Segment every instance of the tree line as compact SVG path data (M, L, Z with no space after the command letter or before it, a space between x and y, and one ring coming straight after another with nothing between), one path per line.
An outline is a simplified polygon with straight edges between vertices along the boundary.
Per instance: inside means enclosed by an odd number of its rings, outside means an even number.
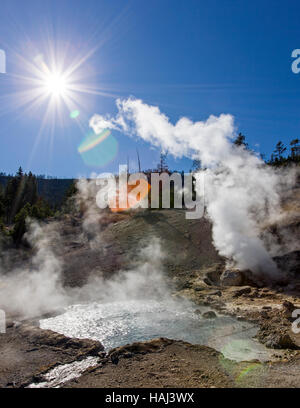
M53 215L54 212L50 205L44 199L38 195L37 184L37 177L30 172L28 174L24 173L20 166L15 176L10 177L5 187L0 184L0 230L5 234L12 237L13 241L16 245L19 245L26 230L26 218L44 219Z
M43 198L38 194L37 179L41 176L36 176L31 173L24 173L21 166L15 175L8 178L8 181L4 188L0 183L0 233L11 237L16 245L20 244L26 231L26 220L28 217L41 220L55 215L55 209ZM289 147L285 146L280 140L276 145L274 150L269 160L265 160L263 155L260 155L267 165L279 167L281 166L296 165L300 165L300 143L299 139L294 139L289 143ZM167 153L161 153L159 162L156 171L173 173L169 169L167 163ZM234 145L251 151L244 135L240 132L233 142ZM65 197L62 204L68 209L67 205L68 199L77 192L75 180L65 192ZM202 168L200 160L195 160L190 172L196 171ZM6 173L0 173L2 176Z
M282 141L278 141L273 152L272 152L271 156L269 160L265 160L266 164L274 166L285 166L293 163L299 166L300 162L300 139L296 138L291 140L288 147L285 146ZM243 146L245 149L250 150L248 144L245 137L241 132L233 142L237 146ZM261 155L262 159L264 159L264 155Z

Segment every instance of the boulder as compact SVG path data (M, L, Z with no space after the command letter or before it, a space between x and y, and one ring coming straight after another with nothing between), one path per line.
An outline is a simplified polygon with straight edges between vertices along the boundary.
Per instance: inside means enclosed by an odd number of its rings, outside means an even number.
M288 333L278 333L270 335L265 344L267 348L280 349L295 349L299 348L297 346Z
M238 270L225 270L222 274L220 278L220 281L221 285L226 286L241 286L243 283L243 274Z

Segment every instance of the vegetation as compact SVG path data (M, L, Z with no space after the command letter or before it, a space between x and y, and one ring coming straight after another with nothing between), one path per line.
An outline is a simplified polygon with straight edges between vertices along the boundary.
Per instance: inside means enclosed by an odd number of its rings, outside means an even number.
M241 133L240 132L234 141L233 144L237 146L242 146L246 149L250 148L249 147L247 142L246 144L246 137Z
M22 242L22 238L26 231L26 218L29 217L37 219L44 219L53 215L53 210L49 204L42 198L38 195L37 182L37 177L30 172L28 174L24 173L20 166L15 176L10 176L5 188L0 184L0 228L1 232L11 236L15 244L18 245Z
M292 164L300 165L300 140L298 139L294 139L290 142L289 153L286 157L287 149L287 147L280 141L277 143L274 151L271 156L270 160L268 162L270 165L278 167L281 166L286 166Z
M62 213L69 213L71 214L76 212L76 199L75 197L78 191L76 184L76 183L75 179L69 186L66 191L63 198L61 208Z
M4 173L0 173L0 235L11 236L16 245L20 244L26 231L26 221L27 217L42 220L54 215L59 210L63 212L72 212L75 204L74 198L77 191L75 180L67 179L60 179L33 175L30 171L27 175L20 167L15 175L8 175ZM265 160L266 165L278 167L283 166L296 165L300 165L300 140L297 138L290 141L288 148L279 140L269 160ZM149 184L151 171L160 173L165 172L172 174L167 164L167 153L161 152L160 159L156 169L144 171L148 176ZM241 147L251 152L245 136L240 132L233 142L236 147ZM203 168L200 160L194 160L191 170L192 173ZM171 208L174 204L174 187L172 183L170 192L171 196ZM139 171L140 169L140 159L139 161Z

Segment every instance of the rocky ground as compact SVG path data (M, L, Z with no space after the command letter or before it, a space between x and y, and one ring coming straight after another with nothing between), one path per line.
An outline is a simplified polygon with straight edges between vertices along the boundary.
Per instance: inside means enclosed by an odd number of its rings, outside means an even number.
M7 387L11 388L18 387L24 387L37 380L40 376L59 364L64 364L79 360L91 355L96 355L103 350L103 346L98 342L87 340L71 339L57 333L46 330L42 330L31 324L15 324L12 322L7 322L6 333L0 333L0 388Z
M67 383L65 387L77 388L88 387L197 387L213 388L258 387L300 387L299 377L300 361L300 354L294 353L284 362L280 361L276 362L261 363L257 361L237 363L226 359L220 353L209 347L194 345L180 341L174 341L166 339L158 339L147 342L137 343L112 350L110 354L99 363L99 365L88 370L80 377Z
M66 216L56 222L61 238L59 245L53 241L53 250L64 265L62 277L65 286L82 286L92 274L109 278L116 270L129 268L139 248L153 237L159 238L166 254L162 268L175 296L186 297L201 305L206 305L219 312L257 323L260 328L257 335L258 340L274 351L272 361L263 364L257 361L237 363L224 359L221 354L210 348L164 339L122 347L114 350L108 355L103 354L101 344L93 341L72 339L47 331L42 331L31 322L15 324L11 320L19 320L14 315L9 323L6 334L0 334L0 387L21 387L42 379L42 374L57 365L67 363L93 355L99 356L99 364L85 372L81 377L66 384L67 387L260 387L300 387L300 335L292 332L292 311L300 307L300 260L299 241L300 231L298 200L293 205L289 204L286 220L275 226L265 226L273 229L279 240L282 233L287 233L295 244L292 251L281 254L275 260L283 271L283 280L271 283L254 277L246 271L228 270L225 266L225 260L218 255L212 243L210 222L204 218L197 220L186 220L183 210L148 211L135 213L105 215L99 220L97 233L83 233L82 226L83 218L75 216ZM26 248L22 253L11 250L11 256L2 260L8 272L13 265L30 262L31 250ZM97 241L99 232L102 240Z

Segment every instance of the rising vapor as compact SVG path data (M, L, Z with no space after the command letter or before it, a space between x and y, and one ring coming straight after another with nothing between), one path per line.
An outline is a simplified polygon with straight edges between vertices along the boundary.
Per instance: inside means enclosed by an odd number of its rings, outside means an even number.
M284 184L293 183L290 176L279 175L252 152L248 151L242 147L235 146L232 142L236 134L233 115L227 114L222 114L218 116L211 115L207 120L194 122L185 117L180 118L176 124L172 124L167 116L161 112L157 106L151 106L138 99L131 98L117 101L118 114L112 118L95 114L90 120L90 127L98 134L106 128L115 129L131 136L137 136L177 157L187 157L200 160L205 170L205 185L207 213L213 223L213 236L214 244L219 253L240 269L249 269L254 273L274 278L279 276L279 272L261 237L260 224L273 221L280 216L280 190L284 176Z

